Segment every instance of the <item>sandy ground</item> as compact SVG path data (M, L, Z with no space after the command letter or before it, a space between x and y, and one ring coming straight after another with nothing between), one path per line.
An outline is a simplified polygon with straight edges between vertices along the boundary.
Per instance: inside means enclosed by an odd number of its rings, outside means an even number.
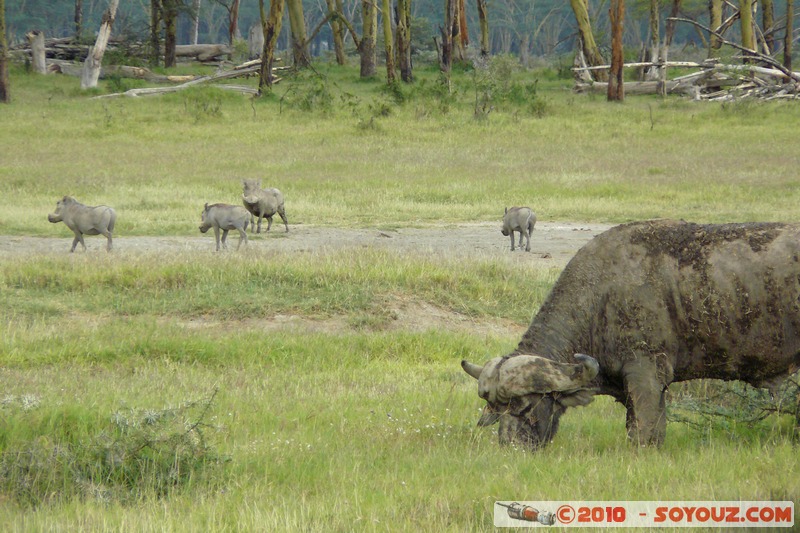
M512 255L509 238L501 235L499 223L477 223L391 230L367 229L343 229L294 225L287 234L279 224L268 234L249 234L249 248L281 252L333 251L350 248L369 248L393 250L410 254L427 254L507 259L520 262L540 262L554 266L565 265L578 249L590 239L611 225L568 222L538 222L531 240L531 253L526 253L518 248ZM168 253L185 252L207 253L215 251L213 232L201 235L194 237L151 237L116 235L114 239L114 254L163 251ZM72 236L46 237L0 236L0 255L67 254L71 246ZM106 238L100 236L85 237L88 254L105 253ZM235 231L228 235L229 253L234 253L239 237ZM79 244L76 253L84 253Z
M286 234L281 226L267 234L252 235L246 252L319 253L334 253L363 248L393 250L404 254L429 255L444 255L457 258L498 260L521 266L543 266L564 267L579 248L611 225L568 222L538 222L531 240L531 253L518 249L511 253L509 238L501 235L499 223L478 223L392 230L366 229L342 229L293 225ZM535 310L518 321L477 319L434 306L423 301L393 297L383 303L384 330L424 331L433 328L515 338L520 336ZM275 314L263 318L221 321L212 317L196 317L178 321L187 331L212 328L219 331L244 330L264 331L297 330L309 332L342 333L359 328L344 317L317 319L285 313L275 309ZM192 237L148 237L117 235L114 240L114 258L141 254L186 253L202 255L216 253L213 233L201 235ZM55 237L0 236L0 256L34 261L43 255L68 255L72 240L71 235ZM85 237L88 250L84 253L79 244L76 254L105 255L105 237ZM228 235L229 249L221 253L234 254L239 236L234 232Z

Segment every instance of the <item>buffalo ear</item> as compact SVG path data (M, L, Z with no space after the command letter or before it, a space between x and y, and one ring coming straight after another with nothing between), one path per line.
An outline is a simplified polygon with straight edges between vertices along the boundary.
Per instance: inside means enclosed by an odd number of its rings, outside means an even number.
M587 389L580 389L574 392L558 395L558 394L554 396L557 402L566 407L574 407L585 406L592 402L594 397L594 391Z

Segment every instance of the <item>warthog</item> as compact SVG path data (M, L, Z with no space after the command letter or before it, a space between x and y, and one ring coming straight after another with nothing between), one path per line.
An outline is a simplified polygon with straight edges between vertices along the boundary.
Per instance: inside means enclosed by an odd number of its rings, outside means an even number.
M514 352L479 366L463 361L462 368L478 381L478 393L487 403L480 425L500 422L500 443L516 441L534 448L547 444L557 431L560 417L568 407L589 404L594 394L608 394L626 407L628 438L636 445L660 445L665 438L667 389L671 383L701 378L744 381L754 386L773 389L800 366L800 225L765 223L705 225L673 221L649 221L620 225L598 236L579 250L563 271Z
M254 217L258 217L257 232L260 233L262 217L268 220L267 232L271 229L272 221L273 216L277 213L281 218L285 225L286 232L289 231L287 218L285 213L284 200L282 193L276 188L261 189L260 180L243 180L243 193L242 197L244 206L251 215L250 221L251 225L251 233L255 228Z
M220 251L220 228L222 232L221 242L223 247L227 249L226 239L229 230L235 229L239 231L240 235L240 239L237 247L237 251L243 242L247 245L247 237L246 230L248 226L248 220L250 215L243 207L219 203L210 205L206 203L204 209L201 214L201 224L199 228L202 233L206 233L209 229L213 227L216 241L216 250Z
M522 247L523 236L527 239L526 244L525 251L530 251L530 237L533 231L536 220L536 215L529 207L512 207L505 209L505 213L503 219L503 224L501 232L505 237L510 235L511 243L511 250L515 251L514 231L519 232L519 246Z
M107 250L112 251L112 235L116 218L116 214L113 208L106 206L87 206L78 202L74 197L64 196L57 204L55 212L48 215L48 221L52 223L64 222L67 227L73 231L75 235L70 252L74 252L78 243L86 250L83 234L90 235L103 234L107 239Z

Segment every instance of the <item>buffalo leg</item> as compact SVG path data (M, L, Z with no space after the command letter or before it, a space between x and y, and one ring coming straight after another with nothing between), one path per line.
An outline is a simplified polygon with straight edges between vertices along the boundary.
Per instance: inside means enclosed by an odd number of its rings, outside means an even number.
M629 440L634 444L640 446L653 445L658 446L663 443L666 430L665 386L658 378L658 371L654 361L644 355L627 362L623 368L623 376L626 392L626 399L625 403L627 410L626 425Z
M270 231L273 220L271 215L266 217L268 223L266 232L267 231L268 233Z
M515 240L514 231L511 231L510 233L511 247L511 248L512 253L515 249Z
M224 229L222 233L222 238L221 240L223 248L227 250L227 246L226 241L228 233L228 229Z

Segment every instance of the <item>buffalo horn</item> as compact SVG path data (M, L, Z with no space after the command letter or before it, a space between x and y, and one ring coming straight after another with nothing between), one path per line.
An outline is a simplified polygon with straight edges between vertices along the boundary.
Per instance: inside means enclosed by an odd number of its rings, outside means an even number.
M474 378L478 380L480 376L483 369L483 367L471 363L465 360L462 360L461 365L465 372Z

